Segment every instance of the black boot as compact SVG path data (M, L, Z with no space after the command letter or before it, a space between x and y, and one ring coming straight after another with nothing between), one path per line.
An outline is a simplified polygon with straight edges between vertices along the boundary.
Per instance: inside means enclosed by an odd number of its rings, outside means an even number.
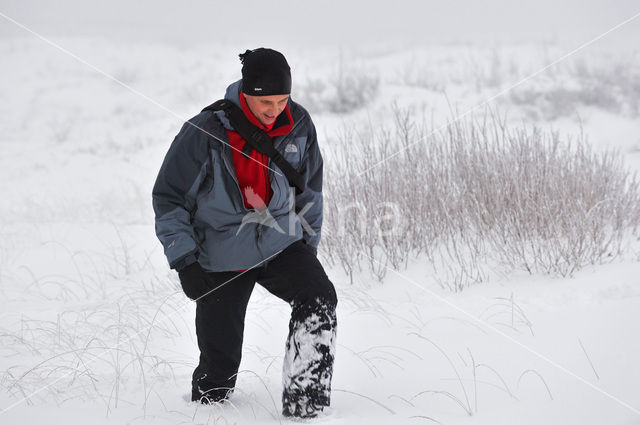
M196 401L203 404L207 404L220 403L226 401L230 397L233 392L233 388L214 388L207 391L202 391L197 388L192 388L192 401Z

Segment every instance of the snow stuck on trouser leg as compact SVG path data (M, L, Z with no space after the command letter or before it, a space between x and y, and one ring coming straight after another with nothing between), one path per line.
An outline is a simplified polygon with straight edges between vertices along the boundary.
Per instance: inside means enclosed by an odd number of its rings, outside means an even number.
M283 368L283 416L315 417L325 406L329 406L330 402L331 383L335 353L336 321L335 304L316 298L313 302L293 306L292 317L290 323Z

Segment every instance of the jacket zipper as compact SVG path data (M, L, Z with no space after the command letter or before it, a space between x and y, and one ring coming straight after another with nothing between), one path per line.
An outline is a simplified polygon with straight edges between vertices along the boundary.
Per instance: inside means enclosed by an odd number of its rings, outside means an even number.
M240 198L241 207L242 207L244 211L249 212L244 203L244 200L240 186L236 176L232 169L231 169L227 159L227 151L228 147L225 145L223 145L223 161L228 172L231 176L237 187Z
M303 120L298 120L294 125L289 133L277 142L277 144L274 143L274 146L277 150L279 146L283 145L285 141L289 139L293 135L295 130L300 124ZM268 170L267 170L269 178L269 183L271 175L274 171L272 167L272 162L271 158L268 158ZM289 185L287 180L286 190L284 196L287 197L289 193ZM277 178L276 180L276 186L280 187ZM280 151L281 154L284 154L284 152ZM279 191L282 192L282 190ZM274 195L275 198L275 192Z
M227 146L223 146L223 161L228 172L231 176L233 180L236 184L240 198L241 205L244 211L248 213L250 211L245 207L244 201L237 177L231 168L227 159ZM264 258L264 254L261 249L259 243L260 237L262 233L262 228L260 223L257 223L255 237L257 251L261 254L259 255ZM266 268L266 261L264 265Z
M227 158L227 154L229 147L225 144L223 144L223 161L228 172L236 184L237 189L240 196L242 207L247 213L249 211L244 204L244 200L241 189L238 182L237 177L233 171L230 166ZM300 123L299 120L292 128L288 135L280 140L277 145L278 146L283 145L284 141L290 138L294 131ZM272 170L271 165L271 158L268 158L268 163L267 172L268 182L270 182L270 178L269 173ZM276 145L273 146L277 149Z
M245 212L249 212L244 203L244 199L237 177L231 168L228 161L227 154L229 148L230 147L223 143L223 161L225 165L226 170L231 176L236 185L240 198L241 207ZM296 128L301 124L301 120L296 122L287 136L278 141L277 146L274 144L274 148L283 144L286 140L290 138ZM256 244L261 254L263 254L259 247L258 240L262 233L261 224L258 224L256 229ZM268 162L267 173L268 181L270 184L270 177L269 173L271 172L271 158L268 158ZM268 203L266 203L266 207L268 208ZM277 185L277 179L276 182Z

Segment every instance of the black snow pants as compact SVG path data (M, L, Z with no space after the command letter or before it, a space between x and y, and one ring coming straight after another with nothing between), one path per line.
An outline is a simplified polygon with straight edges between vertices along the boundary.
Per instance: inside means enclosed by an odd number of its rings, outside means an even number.
M249 299L256 282L278 297L290 304L292 309L283 367L283 407L298 404L305 405L312 404L320 407L329 405L335 348L337 299L335 289L317 258L305 243L297 241L266 262L246 272L217 272L208 274L217 289L197 302L196 317L196 330L200 354L199 364L193 373L192 388L192 400L207 399L214 402L224 399L234 388L241 359L245 314Z

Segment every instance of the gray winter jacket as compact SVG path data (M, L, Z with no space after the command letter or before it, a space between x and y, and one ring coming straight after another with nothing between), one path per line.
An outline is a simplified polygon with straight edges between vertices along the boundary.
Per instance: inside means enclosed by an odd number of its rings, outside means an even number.
M322 214L322 184L323 162L318 146L315 128L307 111L290 99L289 108L294 121L291 133L273 138L274 146L306 180L306 190L297 196L284 174L269 158L268 175L273 194L266 210L246 209L236 176L232 153L226 129L232 129L223 112L204 111L184 124L171 145L158 174L152 193L155 216L155 229L171 268L179 269L198 260L207 271L226 271L247 269L262 264L265 260L294 242L303 238L312 247L317 247L321 236ZM225 97L239 105L241 80L228 87ZM221 143L207 132L226 142Z

